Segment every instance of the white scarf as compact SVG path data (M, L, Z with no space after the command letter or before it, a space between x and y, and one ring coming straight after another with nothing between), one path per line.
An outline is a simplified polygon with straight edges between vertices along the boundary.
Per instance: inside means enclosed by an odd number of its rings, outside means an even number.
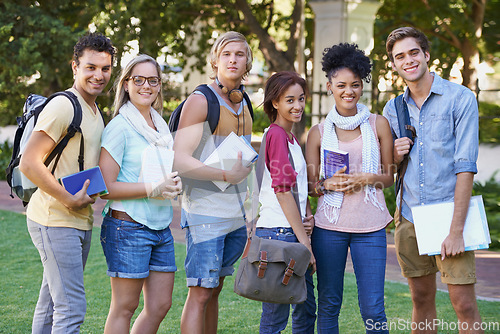
M324 129L321 144L321 166L320 175L324 178L324 149L338 149L338 139L335 128L337 127L344 130L353 130L360 127L363 144L362 151L362 172L369 173L378 174L380 152L375 135L369 123L370 112L366 106L362 104L357 104L357 114L353 116L347 117L342 116L337 112L335 104L327 116L324 125ZM323 210L327 218L331 223L336 224L338 220L343 199L344 192L331 192L325 194L323 202L319 210ZM370 184L365 187L365 203L369 201L381 210L383 209L376 196L376 188Z
M168 149L172 149L173 145L173 138L165 121L161 116L154 108L150 107L150 113L153 123L157 130L156 131L148 125L145 119L137 108L129 101L120 108L119 112L137 132L141 135L153 146L165 147Z

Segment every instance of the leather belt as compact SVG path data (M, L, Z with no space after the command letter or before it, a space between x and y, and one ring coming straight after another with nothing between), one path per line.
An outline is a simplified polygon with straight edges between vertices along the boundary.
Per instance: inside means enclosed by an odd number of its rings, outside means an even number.
M110 216L116 219L121 220L127 221L135 223L139 223L138 222L131 218L126 212L114 210L110 209Z

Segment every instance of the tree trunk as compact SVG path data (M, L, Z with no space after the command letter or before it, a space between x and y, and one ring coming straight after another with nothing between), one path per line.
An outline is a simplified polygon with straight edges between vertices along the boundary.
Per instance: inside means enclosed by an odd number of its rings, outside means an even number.
M275 41L259 23L253 14L247 0L235 0L237 6L244 16L244 22L248 25L250 29L259 39L259 49L263 54L268 66L269 72L290 71L295 71L295 59L297 55L297 48L303 52L303 48L299 48L300 43L299 39L304 38L300 31L305 23L305 19L303 13L305 4L303 0L296 0L292 15L292 22L290 30L290 38L287 44L288 49L285 51L279 50ZM304 146L305 140L306 116L305 113L300 123L294 125L293 132L295 134L302 146Z
M464 65L463 63L462 76L463 80L462 85L466 86L475 92L476 88L477 77L477 73L476 69L479 63L479 50L467 39L462 42L461 49Z
M235 0L236 5L243 14L245 22L253 33L256 35L259 41L259 48L263 54L270 72L274 72L286 70L294 70L295 50L289 52L285 52L277 48L277 44L269 34L260 24L253 14L247 0ZM289 58L288 53L293 56Z

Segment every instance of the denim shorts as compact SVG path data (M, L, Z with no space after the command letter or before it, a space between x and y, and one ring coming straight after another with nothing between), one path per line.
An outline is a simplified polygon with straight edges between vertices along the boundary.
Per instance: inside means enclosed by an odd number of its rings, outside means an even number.
M175 264L174 239L169 228L161 230L153 230L142 224L123 220L116 219L107 215L104 217L101 229L101 244L105 255L108 268L107 274L112 277L139 279L148 277L150 271L167 272L174 272L178 269Z
M185 263L185 267L188 287L193 286L208 288L214 288L219 286L219 278L232 275L234 271L234 265L243 252L247 238L246 226L243 226L234 231L203 242L194 243L189 227L186 227L186 245L187 251Z

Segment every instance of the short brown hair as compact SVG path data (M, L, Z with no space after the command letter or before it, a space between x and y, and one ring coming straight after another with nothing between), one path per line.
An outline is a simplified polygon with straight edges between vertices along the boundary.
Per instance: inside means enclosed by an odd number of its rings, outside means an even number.
M392 31L387 38L386 43L386 49L391 62L394 62L394 58L392 52L395 43L403 39L411 37L415 39L424 53L425 53L430 51L430 45L429 41L424 33L417 29L412 27L401 27Z
M78 66L80 63L80 58L83 54L86 49L98 52L104 52L108 53L111 57L111 62L113 63L116 52L115 48L112 44L111 40L102 34L98 32L89 33L81 37L80 38L74 47L73 59Z
M268 79L266 83L265 90L263 106L265 112L268 116L271 122L275 121L277 117L277 110L273 107L273 102L279 99L285 92L289 87L295 84L299 84L303 89L305 94L307 95L307 84L304 78L301 77L298 73L290 71L282 71L274 74Z

